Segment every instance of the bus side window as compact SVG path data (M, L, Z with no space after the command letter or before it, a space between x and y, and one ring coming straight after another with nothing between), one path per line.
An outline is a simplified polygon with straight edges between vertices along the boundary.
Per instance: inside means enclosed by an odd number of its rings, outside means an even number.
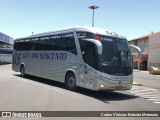
M95 68L95 49L94 45L86 45L85 50L85 62L92 67Z
M85 62L86 62L85 49L85 48L81 46L81 51L82 57L84 61Z
M97 69L97 64L96 59L97 61L96 56L96 48L95 44L89 41L84 41L86 40L79 39L79 41L82 57L84 62L94 68Z

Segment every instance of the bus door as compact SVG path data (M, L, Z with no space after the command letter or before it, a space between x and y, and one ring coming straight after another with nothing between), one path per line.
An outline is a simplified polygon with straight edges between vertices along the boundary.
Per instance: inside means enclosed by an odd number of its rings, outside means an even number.
M89 45L88 43L86 46L85 44L84 50L82 52L83 62L84 60L84 66L82 68L84 72L83 75L80 75L80 82L81 80L80 85L84 84L83 85L83 87L93 89L94 87L94 80L95 70L94 70L96 67L96 56L95 49L95 45L91 44ZM82 48L81 49L82 51Z
M35 52L36 48L36 45L34 44L32 44L32 46L31 50L26 53L30 54L28 56L30 55L30 57L27 57L29 58L25 61L26 65L26 68L29 74L34 75L38 75L38 71L39 67L38 69L39 61L36 55L38 54Z

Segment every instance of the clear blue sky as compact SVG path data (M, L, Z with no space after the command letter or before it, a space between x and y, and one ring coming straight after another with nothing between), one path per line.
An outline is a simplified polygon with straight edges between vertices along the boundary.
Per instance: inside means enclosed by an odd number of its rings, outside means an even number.
M27 36L31 34L31 32L38 33L50 31L61 28L73 26L78 25L84 25L91 26L92 18L92 11L87 7L94 4L99 6L100 8L95 11L95 27L104 28L118 33L119 34L126 36L129 40L146 34L151 33L151 31L155 32L160 31L160 0L0 0L0 31L14 38Z

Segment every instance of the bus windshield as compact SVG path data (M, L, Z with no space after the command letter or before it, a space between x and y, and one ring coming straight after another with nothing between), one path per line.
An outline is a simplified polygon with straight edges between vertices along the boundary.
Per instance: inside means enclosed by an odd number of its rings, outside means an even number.
M128 75L132 74L131 56L128 45L127 40L123 39L113 38L105 37L101 37L102 48L102 55L99 55L99 62L98 69L102 72L107 73L113 75L123 76L124 75Z

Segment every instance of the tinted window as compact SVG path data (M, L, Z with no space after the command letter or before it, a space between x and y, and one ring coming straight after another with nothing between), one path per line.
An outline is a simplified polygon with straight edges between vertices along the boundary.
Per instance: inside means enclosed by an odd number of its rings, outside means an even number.
M82 40L87 38L90 39L95 39L95 35L93 33L87 32L77 32L77 35L78 39L82 39Z
M118 50L121 51L121 50L126 51L128 51L128 44L126 40L117 39L116 41Z
M106 36L101 36L101 42L103 47L102 51L102 55L99 55L99 64L98 69L102 72L107 73L113 75L120 75L120 76L132 74L131 59L129 50L127 42L127 40L123 40L116 38L111 38Z
M76 46L74 37L73 33L69 33L65 34L60 34L49 36L45 36L37 38L33 38L26 40L28 41L24 40L24 41L22 40L17 42L16 40L14 44L14 49L22 51L28 51L30 50L35 51L33 50L38 51L43 51L41 50L50 51L55 50L55 51L59 50L60 51L68 51L74 54L77 54Z
M0 54L12 54L12 49L7 49L3 48L5 49L0 49Z
M16 50L23 51L27 51L31 50L32 46L32 43L30 42L15 42L14 45L14 49Z
M82 57L84 62L91 66L92 67L96 69L97 69L97 64L98 60L97 62L97 56L96 45L94 43L84 40L79 39L79 42L81 50Z
M86 63L92 67L95 68L95 47L92 45L87 45L85 49L86 55Z

